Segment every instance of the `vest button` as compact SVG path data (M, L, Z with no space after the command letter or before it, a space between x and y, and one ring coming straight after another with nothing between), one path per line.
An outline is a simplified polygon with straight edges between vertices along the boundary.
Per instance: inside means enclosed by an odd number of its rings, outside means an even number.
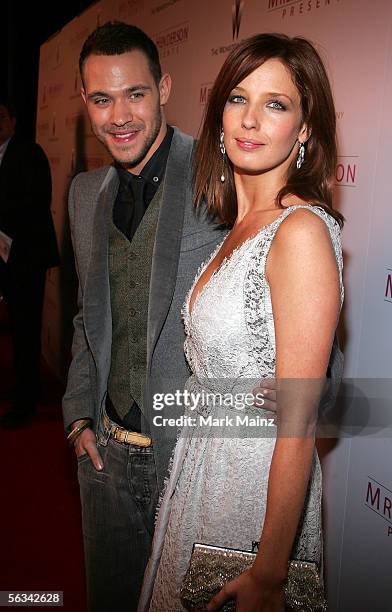
M136 256L135 252L131 251L129 253L129 258L132 260L136 258Z
M136 310L134 308L130 308L129 313L131 317L134 317L136 314Z
M131 288L135 288L136 286L136 285L135 281L131 280L129 282L129 287Z

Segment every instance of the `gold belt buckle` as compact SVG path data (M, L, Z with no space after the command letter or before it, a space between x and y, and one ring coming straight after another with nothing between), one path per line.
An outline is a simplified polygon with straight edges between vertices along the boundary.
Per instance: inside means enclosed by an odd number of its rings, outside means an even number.
M121 442L121 439L119 439L119 436L118 436L120 428L118 426L114 426L114 428L112 430L112 434L115 440L119 442Z
M147 447L151 446L152 442L150 437L140 433L127 430L123 427L114 425L114 424L110 426L110 421L106 414L104 414L104 423L106 427L109 427L110 433L117 442L125 444L133 444L142 447Z

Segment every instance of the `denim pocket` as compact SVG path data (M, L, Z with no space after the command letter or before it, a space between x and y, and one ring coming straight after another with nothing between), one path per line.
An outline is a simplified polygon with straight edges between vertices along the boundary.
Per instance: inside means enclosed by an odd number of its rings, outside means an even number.
M80 463L84 462L87 459L89 459L89 456L87 452L86 452L77 457L77 462Z

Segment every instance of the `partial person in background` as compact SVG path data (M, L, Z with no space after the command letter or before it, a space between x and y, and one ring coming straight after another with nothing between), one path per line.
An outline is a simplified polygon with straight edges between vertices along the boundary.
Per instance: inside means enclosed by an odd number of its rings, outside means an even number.
M1 419L1 426L10 428L20 426L31 420L35 413L40 390L40 368L42 316L46 270L59 264L59 256L54 228L50 210L51 198L51 173L46 155L38 144L25 141L15 134L16 122L15 112L8 102L0 100L0 289L7 303L11 332L14 368L16 383L12 404Z

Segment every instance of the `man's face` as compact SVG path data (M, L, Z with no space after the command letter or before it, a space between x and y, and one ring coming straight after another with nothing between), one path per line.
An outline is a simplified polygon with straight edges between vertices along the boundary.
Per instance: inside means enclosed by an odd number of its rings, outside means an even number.
M93 131L115 160L134 173L139 173L143 167L160 145L166 133L166 125L163 120L162 107L167 101L170 91L170 77L164 74L158 87L150 70L146 55L137 49L118 55L92 55L87 58L83 67L83 83L82 96L86 104Z
M14 117L10 117L9 113L6 107L0 104L0 145L1 145L12 136L14 135L16 121Z

